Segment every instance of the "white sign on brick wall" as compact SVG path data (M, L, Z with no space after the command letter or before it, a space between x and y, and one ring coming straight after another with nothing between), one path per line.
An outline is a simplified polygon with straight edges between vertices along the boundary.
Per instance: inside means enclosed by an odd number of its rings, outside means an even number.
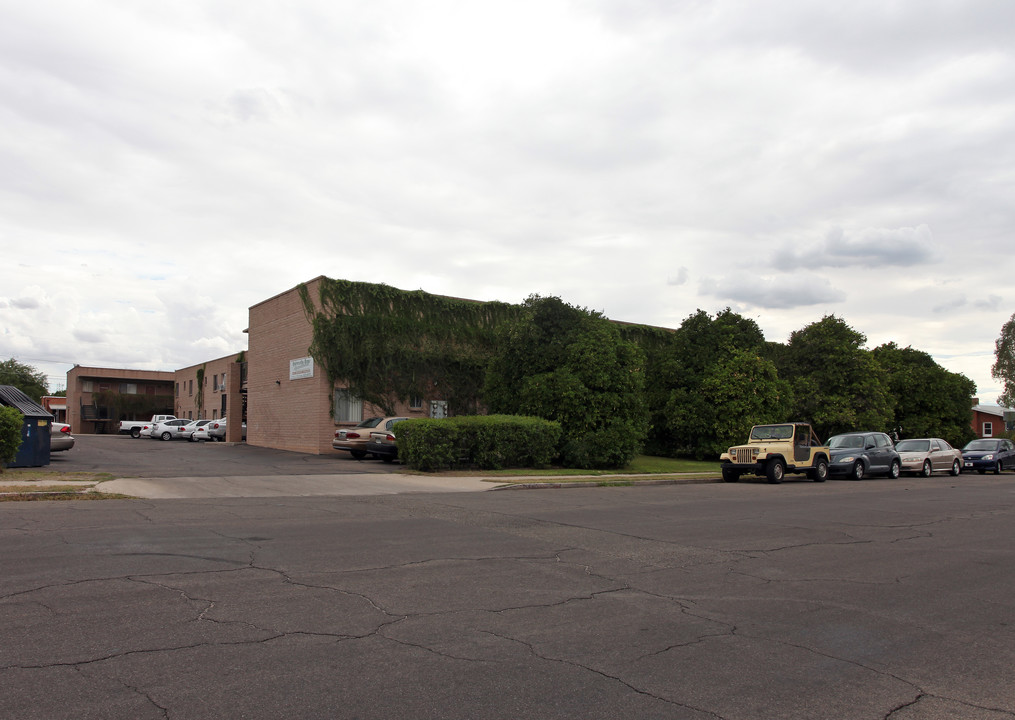
M314 362L312 357L305 357L297 359L290 360L290 369L289 380L312 378L314 375Z

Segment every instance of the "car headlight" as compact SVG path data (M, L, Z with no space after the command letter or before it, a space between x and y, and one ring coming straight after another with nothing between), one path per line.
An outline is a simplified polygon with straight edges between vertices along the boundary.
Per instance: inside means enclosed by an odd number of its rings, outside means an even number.
M843 463L850 463L856 460L856 456L843 456L839 458L834 462Z
M981 457L981 459L986 460L993 460L994 456L993 454L987 454Z

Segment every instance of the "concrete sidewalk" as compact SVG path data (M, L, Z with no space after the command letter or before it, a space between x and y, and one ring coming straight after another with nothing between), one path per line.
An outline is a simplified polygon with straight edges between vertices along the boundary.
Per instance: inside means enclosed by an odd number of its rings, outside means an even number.
M123 494L146 499L246 497L281 497L359 495L377 495L422 492L473 492L493 489L505 483L498 481L486 481L479 477L453 477L374 473L369 474L358 473L354 474L306 475L250 475L227 477L121 478L98 483L94 489L102 492Z

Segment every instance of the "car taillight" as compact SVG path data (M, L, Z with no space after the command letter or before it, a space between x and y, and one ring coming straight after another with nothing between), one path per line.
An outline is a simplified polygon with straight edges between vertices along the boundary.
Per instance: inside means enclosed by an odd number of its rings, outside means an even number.
M385 437L386 440L391 441L395 441L396 437L391 434L387 434Z
M70 426L65 426L59 431L62 433L70 434Z
M349 431L346 435L346 438L349 439L359 438L360 436L358 433Z

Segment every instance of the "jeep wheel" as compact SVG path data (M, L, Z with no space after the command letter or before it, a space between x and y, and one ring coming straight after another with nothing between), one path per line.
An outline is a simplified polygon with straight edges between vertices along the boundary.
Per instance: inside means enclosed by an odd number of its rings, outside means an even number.
M740 475L740 473L732 468L723 466L722 471L722 477L725 482L738 482Z
M140 438L140 428L136 428L136 427L131 429L130 433L131 437L135 439Z
M896 460L891 463L889 474L890 479L899 479L901 472L901 462Z
M781 482L784 476L785 471L785 467L782 461L777 459L769 462L766 467L766 476L770 484L777 484Z
M956 458L953 463L950 473L953 476L958 476L961 472L962 468L960 463Z
M924 463L921 472L921 477L931 477L932 473L932 467L931 462L928 458Z
M828 464L826 460L820 457L816 462L816 463L813 469L809 471L809 477L815 482L823 482L827 479L829 471L828 470Z
M850 475L851 479L859 481L862 480L865 474L865 470L862 461L857 460L851 470Z

